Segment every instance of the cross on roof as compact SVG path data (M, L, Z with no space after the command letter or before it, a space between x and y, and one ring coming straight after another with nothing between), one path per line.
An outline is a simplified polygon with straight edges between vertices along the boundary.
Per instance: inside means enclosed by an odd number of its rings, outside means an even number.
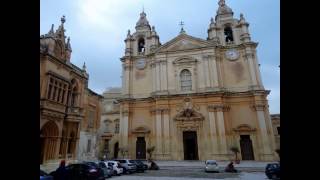
M181 30L180 33L185 33L184 28L183 30L184 22L182 21L178 24L181 26Z
M183 30L183 28L184 22L182 20L179 25L180 25Z

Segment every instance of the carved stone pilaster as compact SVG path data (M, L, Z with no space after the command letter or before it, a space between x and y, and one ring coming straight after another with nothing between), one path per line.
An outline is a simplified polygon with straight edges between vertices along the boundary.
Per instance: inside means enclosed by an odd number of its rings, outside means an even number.
M268 107L266 105L262 104L254 104L256 105L252 105L252 109L256 111L263 111Z
M122 65L124 70L130 70L132 67L132 65L128 64L123 63L125 64Z
M129 111L128 110L124 110L123 112L122 110L122 116L128 116L129 115Z
M247 60L251 58L253 59L254 57L254 53L250 52L246 52L244 56L244 59Z
M226 112L230 110L230 106L229 105L217 104L215 105L208 105L208 107L207 107L209 112L216 112L221 111Z

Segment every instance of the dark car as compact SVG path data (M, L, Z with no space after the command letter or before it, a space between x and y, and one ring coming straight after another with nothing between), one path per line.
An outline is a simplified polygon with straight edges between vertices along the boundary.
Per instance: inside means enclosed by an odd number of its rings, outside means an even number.
M136 164L137 168L137 172L143 172L147 169L147 165L143 164L141 161L137 160L129 160L130 163L132 163Z
M69 165L66 168L66 179L71 180L105 180L103 172L100 168L95 167L97 166L90 165L90 163L77 163Z
M52 176L40 169L40 180L54 180L53 176Z
M148 165L142 162L146 160L142 160L138 159L133 161L135 161L135 162L141 165L142 165L144 170L148 170Z
M280 164L278 163L269 163L271 164L267 164L265 171L266 176L270 179L280 179Z

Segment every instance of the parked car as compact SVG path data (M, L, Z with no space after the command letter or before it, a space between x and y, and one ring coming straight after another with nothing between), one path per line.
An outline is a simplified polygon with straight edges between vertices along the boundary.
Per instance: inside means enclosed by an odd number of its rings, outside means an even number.
M214 160L206 160L205 163L205 172L219 172L219 167L216 161Z
M105 179L103 171L99 168L91 163L87 163L83 162L84 163L79 163L71 164L66 167L67 175L67 179L78 179L95 180L103 180Z
M130 159L118 159L114 161L118 161L123 168L125 174L126 173L132 173L136 172L137 168L136 164L132 162L130 162Z
M140 161L141 160L130 160L129 162L135 163L137 167L137 172L145 172L143 171L147 170L148 166Z
M104 163L108 165L108 166L112 168L112 174L115 175L121 175L123 173L123 169L118 161L105 161Z
M99 161L98 163L97 161L98 166L102 169L104 173L104 177L106 178L110 178L113 174L113 170L112 167L108 166L108 164L103 161Z
M40 180L54 180L53 176L52 176L40 169Z
M147 169L149 169L151 166L151 162L148 160L144 159L140 159L138 160L147 165Z
M267 164L265 171L266 176L270 179L280 179L280 164L278 163L271 163Z

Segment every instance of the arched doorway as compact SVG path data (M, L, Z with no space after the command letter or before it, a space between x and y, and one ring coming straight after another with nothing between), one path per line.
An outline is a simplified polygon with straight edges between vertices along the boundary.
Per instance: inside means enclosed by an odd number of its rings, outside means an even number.
M240 142L241 152L242 160L254 160L254 156L253 151L252 142L250 138L250 135L240 135Z
M198 148L197 139L197 135L196 131L184 131L183 134L183 138L184 156L184 160L198 160Z
M137 137L136 144L136 159L146 159L146 145L145 138L143 137Z
M119 144L118 142L114 144L114 157L115 159L118 158Z
M40 132L40 164L43 164L44 161L57 158L56 157L57 152L56 154L57 141L59 134L58 126L53 121L49 121L43 126Z

